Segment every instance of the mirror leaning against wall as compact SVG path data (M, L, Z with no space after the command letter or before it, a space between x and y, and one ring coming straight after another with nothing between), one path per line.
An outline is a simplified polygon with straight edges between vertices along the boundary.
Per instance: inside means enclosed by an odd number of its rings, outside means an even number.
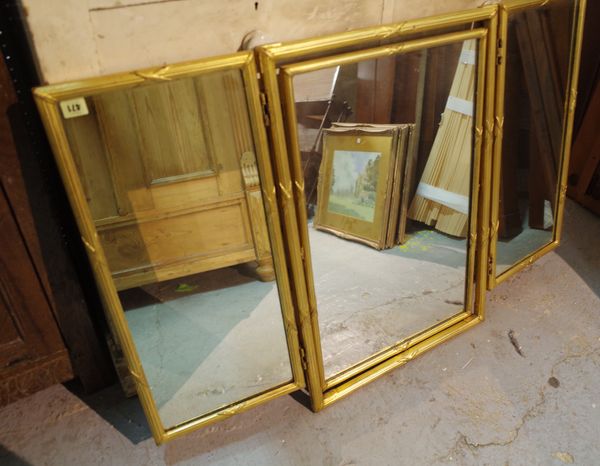
M399 342L454 317L465 309L472 181L476 78L479 41L474 38L388 57L346 62L332 67L327 59L284 66L283 73L291 75L296 114L303 111L297 129L306 199L307 224L313 280L319 319L320 338L326 379L331 378ZM432 82L431 76L443 73L425 73L428 62L431 67L444 67L444 78ZM386 84L389 99L368 99L376 85L381 93ZM403 79L412 69L415 74L410 84ZM395 101L412 96L415 102ZM313 124L315 113L324 117ZM320 87L331 92L319 96Z
M376 44L377 31L367 40L367 30L357 31L355 39L341 35L319 40L261 47L259 54L269 105L270 135L276 158L289 161L288 167L277 167L278 183L294 194L296 222L286 225L285 241L291 246L295 289L303 289L307 301L298 305L313 329L313 351L308 358L308 385L314 409L321 409L382 374L480 321L483 311L482 298L485 287L485 256L476 257L481 177L488 159L481 154L492 146L488 137L484 150L483 121L492 117L484 108L488 78L493 77L488 25L494 25L495 7L471 11L458 18L448 15L446 29L426 23L406 26L407 38L392 39L388 30L381 32L385 39Z
M500 23L501 47L498 52L503 59L498 68L498 82L496 110L498 121L503 121L502 135L495 141L494 165L495 173L491 221L492 226L490 286L499 283L557 246L559 241L564 205L564 195L560 186L566 186L566 173L570 148L577 70L576 59L585 1L559 0L528 2L506 0L501 4Z
M256 122L258 95L249 76L255 76L252 54L243 53L229 57L37 89L36 98L52 140L57 159L113 327L123 348L157 442L266 400L302 387L303 380L276 207L270 194L273 188L263 137Z

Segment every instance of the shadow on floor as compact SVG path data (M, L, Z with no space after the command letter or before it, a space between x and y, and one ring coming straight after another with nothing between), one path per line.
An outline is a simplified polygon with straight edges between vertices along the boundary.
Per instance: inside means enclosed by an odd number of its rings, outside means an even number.
M179 398L178 404L189 402L180 392L185 385L191 383L199 389L199 384L192 381L200 376L211 377L201 370L202 366L220 345L225 345L232 330L240 326L247 327L253 314L267 295L273 292L274 283L270 282L264 283L245 276L240 268L229 267L220 270L203 273L132 289L119 293L126 310L125 315L148 380L153 389L153 395L159 410ZM178 415L176 421L161 411L163 421L177 424L185 419ZM225 377L215 377L213 383L220 384L232 383ZM194 411L193 406L189 406L190 411Z
M84 394L81 386L77 381L66 383L65 387L86 404L108 423L134 444L137 444L152 437L147 421L141 406L137 397L127 398L118 384L113 385L90 395Z
M597 296L600 296L600 218L572 202L568 202L565 217L565 226L561 246L555 251L579 276Z
M0 445L0 463L4 466L31 466L31 464L23 459L4 447L4 446Z

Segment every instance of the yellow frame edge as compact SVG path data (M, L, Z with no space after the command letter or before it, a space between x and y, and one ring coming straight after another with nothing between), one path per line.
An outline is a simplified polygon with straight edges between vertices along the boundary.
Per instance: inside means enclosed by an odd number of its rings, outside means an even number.
M328 394L337 389L325 380L321 354L315 296L310 292L311 288L305 280L312 281L311 267L305 268L304 262L310 261L309 242L300 240L305 234L301 226L306 213L303 206L304 198L302 180L292 179L297 157L292 157L291 166L284 167L289 142L285 136L296 133L288 118L284 117L284 101L280 96L279 72L289 67L277 68L281 61L313 56L318 52L332 51L352 45L366 44L374 40L397 38L411 33L428 31L481 21L487 21L486 36L482 38L482 54L486 59L479 71L477 121L475 129L475 145L478 149L473 168L473 211L477 215L471 215L470 239L476 246L469 249L469 264L473 264L476 290L474 296L470 293L473 286L467 287L467 303L475 299L474 315L469 314L462 323L468 322L464 330L483 320L487 280L487 272L489 233L489 210L491 175L491 153L494 130L495 55L497 36L497 5L491 5L474 10L402 23L395 25L371 28L288 44L275 44L257 48L266 101L269 105L269 113L272 159L279 160L280 166L278 183L285 193L285 209L288 213L294 208L297 219L296 225L290 220L287 224L287 238L292 244L287 251L298 249L302 260L292 257L288 261L293 264L293 276L305 279L294 278L294 285L298 287L296 296L306 296L299 305L301 327L309 327L306 333L311 333L311 343L304 342L307 358L306 377L313 410L317 411L352 392L351 385L355 383L360 386L387 372L386 367L397 367L391 362L407 351L401 343L387 350L394 355L373 356L383 360L374 366L370 357L367 372L370 376L356 375L354 379L349 381L338 380L345 388L333 398ZM436 329L431 329L425 332L434 334L420 341L416 338L411 341L423 351L430 349L455 334L442 324ZM428 38L418 39L425 46L434 34ZM463 328L460 322L453 325L449 328ZM349 52L348 56L361 52ZM357 375L361 368L353 370Z
M495 117L496 129L494 137L492 193L491 206L488 276L488 290L492 290L499 284L513 276L556 248L560 243L562 232L567 187L568 169L571 151L574 117L581 57L581 52L587 0L572 0L575 13L571 40L567 89L565 101L566 110L564 118L564 128L562 136L562 152L558 174L559 185L556 194L557 198L553 232L551 241L512 265L501 273L497 273L496 246L498 241L502 146L503 135L506 62L504 54L508 37L508 22L510 14L533 8L541 7L553 2L553 0L505 0L498 4L499 12L499 39L498 56L500 60L496 68L497 79L495 102L496 112Z
M133 72L116 74L67 83L40 87L33 91L54 155L90 261L109 324L122 347L128 368L134 379L137 392L155 442L159 444L249 409L272 399L302 388L306 385L302 368L301 351L286 266L277 207L275 203L275 188L269 166L267 141L263 124L254 57L251 52L242 52L234 54ZM64 128L58 105L59 101L84 94L88 96L111 90L116 90L230 69L237 69L242 73L257 155L261 179L261 185L280 293L282 314L292 372L292 381L227 406L196 417L172 427L165 428L161 420L123 311L85 196Z

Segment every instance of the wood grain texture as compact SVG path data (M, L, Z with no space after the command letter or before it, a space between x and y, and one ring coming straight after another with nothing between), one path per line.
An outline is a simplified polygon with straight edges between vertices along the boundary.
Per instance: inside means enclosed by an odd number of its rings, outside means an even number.
M132 107L130 93L118 92L110 92L94 97L94 101L99 125L108 158L108 164L113 182L117 203L118 214L122 216L128 214L154 208L153 198L146 185L147 175L141 157L137 134L131 130L135 117Z
M193 81L189 79L144 86L130 91L135 115L134 121L141 155L149 184L156 183L213 171L200 114L198 98Z
M0 162L0 236L2 243L0 250L0 406L59 381L64 381L73 377L68 354L58 329L48 292L49 287L21 173L9 118L10 109L17 101L4 60L0 55ZM65 372L56 372L45 378L29 378L24 375L31 369L41 368L43 358L56 357L68 368ZM23 383L16 386L11 381L16 377L25 377Z
M62 350L24 365L17 370L8 370L3 373L0 379L0 406L4 406L51 386L68 380L72 378L72 370L68 355L66 350Z
M269 239L255 159L252 179L242 176L242 158L254 152L254 144L243 82L239 71L233 70L166 82L152 82L143 86L100 94L87 99L90 115L64 121L71 147L107 258L118 288L140 285L239 263L243 259L260 261L263 275L271 280Z
M56 383L71 379L73 375L68 355L52 313L51 308L35 270L30 256L7 199L3 188L0 192L0 236L9 247L3 247L0 252L0 403L1 405ZM65 368L45 378L27 375L31 370L45 372L43 360L48 357L58 359ZM21 380L15 386L14 380Z
M200 272L208 269L199 264L192 266L204 257L226 256L229 251L249 250L254 257L248 214L242 199L228 206L209 208L188 214L116 228L104 230L100 233L106 256L118 288L121 289L121 276L130 276L136 273L141 274L139 282L136 286L163 280ZM222 267L232 265L224 258ZM182 269L178 272L172 270L178 266ZM162 274L161 269L169 271Z
M93 105L88 98L89 115L67 120L64 120L65 131L69 139L74 159L80 173L88 204L94 218L100 219L118 216L118 210L114 190L114 185L111 180L106 151L97 122Z
M31 93L31 88L39 83L26 36L19 14L18 5L12 2L5 2L0 13L0 27L3 39L2 46L3 55L10 55L10 70L5 66L4 59L0 54L1 123L0 140L0 171L6 186L10 204L59 327L73 365L73 370L87 392L103 388L114 381L114 373L106 350L95 326L103 325L99 307L94 307L95 286L86 273L85 257L60 181Z

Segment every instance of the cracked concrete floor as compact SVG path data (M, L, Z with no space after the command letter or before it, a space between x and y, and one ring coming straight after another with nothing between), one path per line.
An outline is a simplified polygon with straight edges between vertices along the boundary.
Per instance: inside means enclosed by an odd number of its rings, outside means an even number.
M600 219L569 202L567 210L563 245L516 277L500 285L489 297L487 321L315 415L288 396L159 447L150 439L136 400L124 400L115 388L81 399L62 386L56 386L0 410L0 465L268 465L456 465L511 465L560 464L597 465L600 457L600 233ZM507 334L512 330L514 346Z

